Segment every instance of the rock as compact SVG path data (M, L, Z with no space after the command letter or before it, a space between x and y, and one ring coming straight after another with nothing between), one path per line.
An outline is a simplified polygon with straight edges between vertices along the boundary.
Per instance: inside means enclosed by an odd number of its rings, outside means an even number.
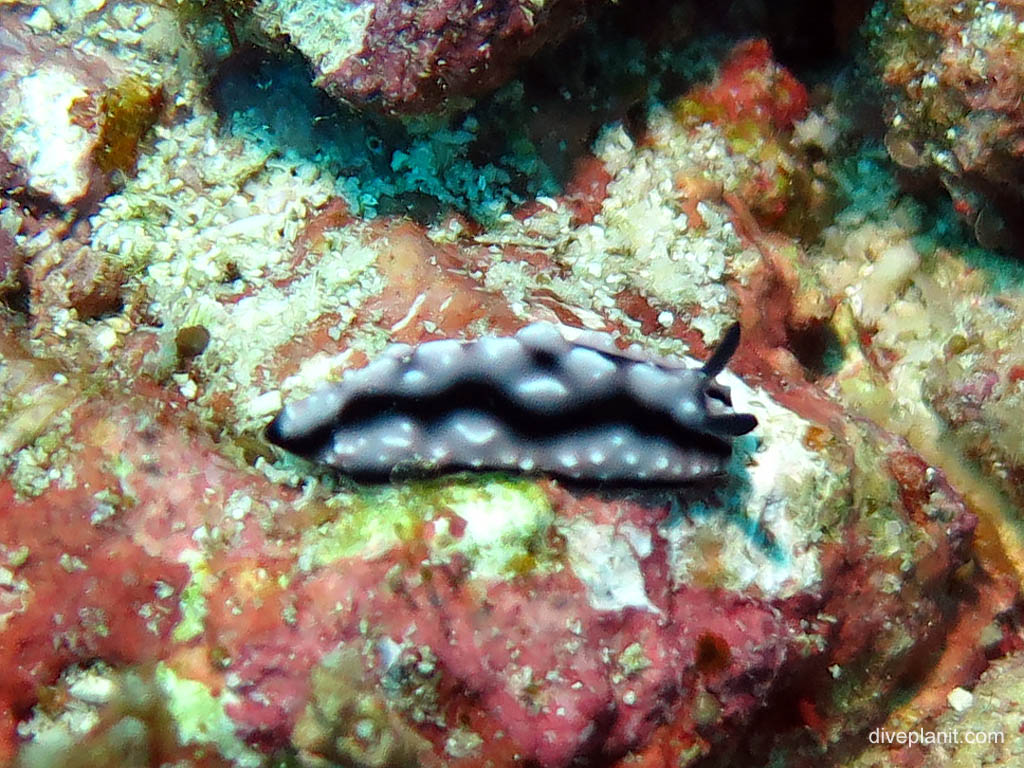
M876 5L866 27L870 53L886 96L887 146L894 161L905 168L936 175L947 189L959 214L973 227L980 243L988 247L1007 247L1022 236L1018 212L1024 200L1024 189L1020 182L1024 158L1024 113L1021 106L1024 92L1024 55L1021 51L1019 6L1011 1L953 3L922 0L897 0Z
M4 41L0 43L6 64L2 84L5 96L0 104L0 125L3 129L4 148L11 162L25 169L28 186L40 193L47 195L60 205L68 205L84 197L98 172L91 158L99 138L97 115L98 103L106 84L114 78L116 63L82 55L46 44L45 37L28 33L14 15L6 15L3 22Z
M12 191L25 185L25 179L22 170L12 162L5 152L0 147L0 188L5 192Z
M559 38L582 19L589 5L583 0L553 0L549 2L438 0L425 4L411 4L394 0L369 0L325 6L312 0L261 0L252 12L265 33L285 37L312 62L317 83L338 99L388 112L409 114L439 110L489 91L510 79L519 63L546 44Z
M829 303L837 306L833 325L844 348L843 365L836 371L833 387L850 407L860 410L885 427L906 436L927 459L946 468L956 486L971 494L977 510L985 510L988 535L1007 551L1012 572L1017 572L1024 557L1018 529L1024 472L1020 447L1021 428L1013 414L1020 408L1024 360L1020 352L1024 339L1019 323L1007 321L1022 311L1021 299L1012 285L994 283L994 274L979 269L958 253L945 249L924 251L904 225L889 222L845 227L839 224L827 230L822 250L814 255Z
M957 707L952 701L944 711L928 719L922 727L910 728L887 724L871 733L871 743L876 744L850 763L851 768L866 768L873 765L885 764L897 768L953 766L957 768L980 765L1008 768L1019 764L1024 754L1018 736L1024 725L1024 713L1020 704L1024 683L1024 659L1019 651L997 660L982 674L971 692L958 688L957 698L972 698L968 707Z
M964 560L973 522L954 492L901 442L832 408L824 423L799 415L799 385L789 391L796 413L730 375L735 406L759 416L759 433L743 438L729 481L712 495L603 495L510 477L466 477L438 484L338 491L313 484L299 504L295 493L232 465L176 406L181 401L139 381L136 394L89 400L76 380L63 385L71 406L41 410L0 487L11 525L45 516L48 526L0 535L10 554L26 545L30 557L16 571L24 601L3 630L10 666L34 671L0 692L11 711L30 705L37 685L50 685L66 664L100 658L119 665L158 660L173 690L215 702L225 666L231 692L215 705L244 742L271 750L291 744L311 759L369 760L374 753L437 761L437 765L514 764L514 753L555 768L581 758L627 761L661 753L666 740L686 741L700 754L725 761L779 734L753 725L782 706L827 744L869 723L920 658L941 643L951 574ZM83 624L49 629L53 590L73 603ZM244 766L245 751L228 737L215 743L222 757ZM838 678L858 680L858 699L844 699L835 687ZM333 734L349 733L362 745L338 752ZM44 381L50 366L27 361L26 375ZM76 638L55 653L50 638ZM133 583L119 588L128 562Z
M173 632L183 617L179 604L190 573L178 558L195 547L192 535L204 526L212 506L194 506L195 492L226 469L238 480L245 480L225 460L206 454L210 462L191 490L176 479L165 485L168 458L193 456L188 428L164 430L157 423L175 411L173 403L156 404L142 389L130 397L101 401L86 396L84 380L59 374L51 364L28 357L4 335L3 401L20 403L17 410L3 413L4 473L0 488L0 505L13 512L0 523L0 559L9 578L0 590L5 619L0 653L13 670L0 685L0 752L7 763L16 748L14 724L68 665L106 660L113 664L143 667L171 658ZM174 737L167 744L166 714L154 716L148 727L161 728L149 748L163 741L171 754L180 754ZM163 691L160 706L173 707L174 694ZM124 702L120 698L107 709L125 714ZM182 518L177 510L182 501L192 511ZM154 693L148 693L148 708L155 706ZM233 493L230 479L223 490ZM118 481L118 472L131 487ZM181 756L196 757L188 749Z
M5 162L23 170L27 188L48 197L58 206L72 206L89 196L93 200L101 198L109 189L107 175L114 169L129 173L133 168L138 140L154 123L162 103L159 89L128 73L124 63L94 46L87 52L62 44L53 36L32 26L15 14L6 14L0 28L0 52L6 64L0 79L0 145L6 156ZM5 187L10 173L4 170Z
M71 237L38 253L27 270L31 299L40 317L49 312L74 309L80 319L92 319L112 312L120 307L122 285L126 278L122 265L108 259Z
M12 290L16 290L20 286L23 263L23 257L12 236L6 230L0 229L0 295L5 294Z
M986 475L997 481L1004 491L1019 505L1024 503L1024 455L1021 450L1023 436L1019 420L1011 416L1024 406L1020 381L1024 381L1024 357L1020 353L1018 335L1011 332L1007 336L994 334L977 337L978 343L956 353L952 348L948 350L945 358L933 361L924 382L924 394L950 430L963 445L968 456L979 464Z

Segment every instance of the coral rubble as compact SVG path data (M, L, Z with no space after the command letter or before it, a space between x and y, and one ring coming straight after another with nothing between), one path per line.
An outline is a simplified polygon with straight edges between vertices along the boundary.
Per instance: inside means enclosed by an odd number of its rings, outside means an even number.
M893 161L915 172L928 171L936 175L946 187L960 215L973 227L980 243L993 247L1010 245L1012 235L1019 247L1021 231L1019 212L1024 196L1020 181L1024 152L1024 112L1021 105L1024 85L1024 27L1017 2L929 2L921 0L902 0L877 4L867 26L870 49L888 100L886 144Z

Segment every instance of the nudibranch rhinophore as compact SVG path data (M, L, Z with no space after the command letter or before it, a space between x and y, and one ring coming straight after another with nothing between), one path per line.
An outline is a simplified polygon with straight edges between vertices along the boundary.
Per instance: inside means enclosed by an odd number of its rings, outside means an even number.
M265 431L270 442L305 458L328 465L358 479L385 480L396 474L421 475L470 470L541 472L579 481L645 485L702 481L723 473L731 453L731 440L750 431L758 424L754 415L734 413L727 388L714 381L739 345L739 326L735 324L703 367L690 369L676 362L619 351L607 335L564 328L566 335L551 323L537 322L524 327L512 337L484 337L473 341L437 340L414 346L392 344L377 359L299 402L287 404Z

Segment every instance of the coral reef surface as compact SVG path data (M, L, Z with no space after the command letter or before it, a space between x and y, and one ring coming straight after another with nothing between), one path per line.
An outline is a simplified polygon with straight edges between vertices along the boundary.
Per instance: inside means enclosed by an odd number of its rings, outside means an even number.
M865 4L733 3L713 14L700 2L617 8L559 0L542 4L73 1L0 5L0 646L0 764L22 766L404 768L620 768L1015 764L1019 751L1024 555L1020 398L1024 273L992 217L1020 190L998 170L1015 161L1013 4L881 2L855 37ZM738 322L742 339L720 381L752 430L736 429L723 475L698 485L579 482L527 468L362 482L276 448L264 432L283 406L360 370L388 346L511 335L539 320L568 332L597 331L618 350L698 368ZM877 734L954 733L992 738L911 744ZM516 411L502 415L532 439L550 439L550 428ZM908 89L911 70L936 80L923 107ZM350 104L333 104L313 83Z

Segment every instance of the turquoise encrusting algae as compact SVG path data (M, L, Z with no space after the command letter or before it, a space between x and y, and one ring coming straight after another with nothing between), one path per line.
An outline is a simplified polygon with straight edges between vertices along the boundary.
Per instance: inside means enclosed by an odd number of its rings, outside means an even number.
M906 753L868 745L869 728L1016 728L1011 698L992 693L1016 684L1021 626L1014 608L1024 562L1020 533L1021 266L1012 258L1019 108L1019 25L1009 2L942 4L886 0L861 19L849 4L733 4L726 16L696 2L634 6L569 1L400 4L363 0L333 7L296 0L169 3L79 1L12 5L0 17L0 620L0 759L18 765L476 767L644 766L910 763ZM613 345L699 367L736 321L743 339L722 378L736 412L756 415L757 428L735 439L725 475L706 485L638 489L567 483L546 473L462 472L425 481L392 477L370 486L276 450L261 435L281 406L362 369L389 344L508 337L537 320L600 332ZM1014 766L1010 742L953 756ZM513 409L502 418L539 440L552 437ZM940 763L945 752L927 746L921 760ZM609 462L601 451L587 451L588 466Z

